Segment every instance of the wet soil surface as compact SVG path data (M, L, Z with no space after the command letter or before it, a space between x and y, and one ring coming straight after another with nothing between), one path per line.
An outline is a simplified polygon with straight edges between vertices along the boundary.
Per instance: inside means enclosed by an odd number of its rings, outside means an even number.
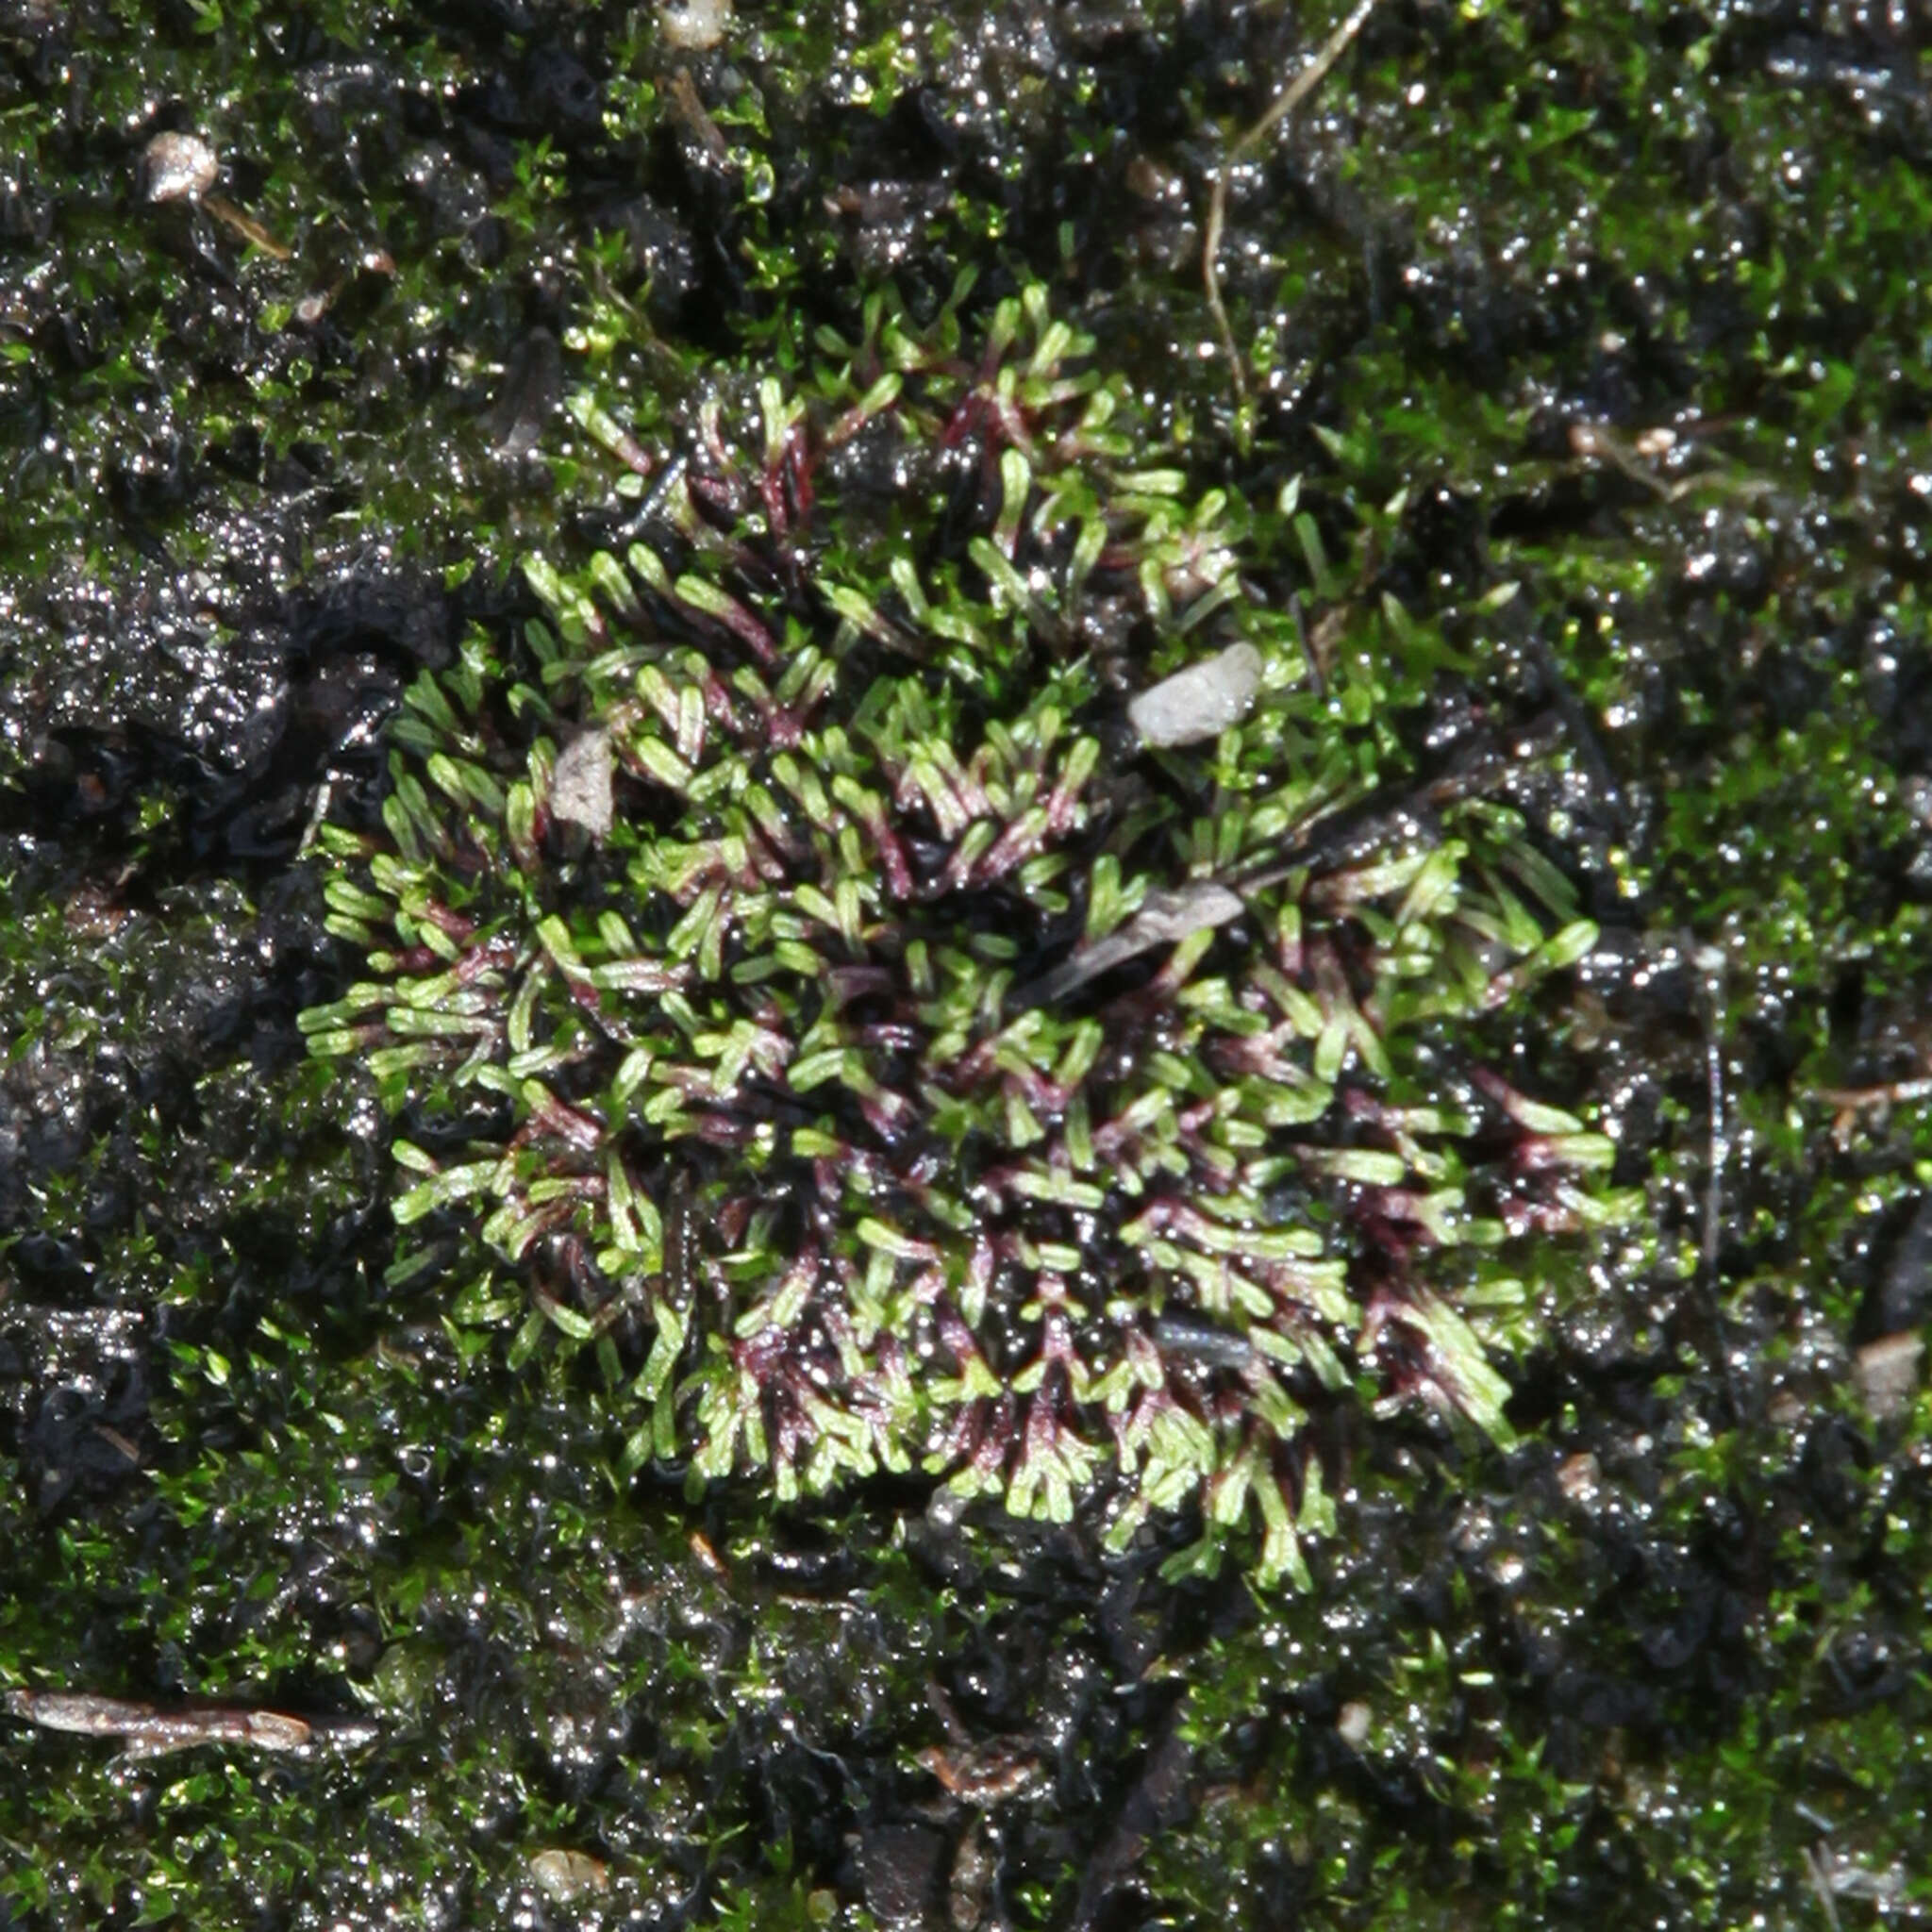
M1932 1424L1917 1345L1932 1310L1932 323L1920 263L1932 204L1924 25L1909 8L1855 5L1383 6L1301 113L1229 165L1219 279L1244 378L1237 385L1203 290L1202 240L1214 175L1329 23L1247 5L802 8L264 6L13 6L0 26L0 1679L8 1688L292 1713L317 1729L287 1757L217 1741L153 1758L10 1720L19 1775L0 1794L0 1924L1068 1926L1923 1920ZM1600 941L1502 1072L1610 1134L1645 1219L1548 1259L1497 1355L1514 1388L1507 1449L1421 1407L1337 1417L1323 1448L1339 1515L1300 1593L1174 1570L1201 1525L1179 1518L1108 1557L1100 1511L1023 1525L906 1475L781 1509L749 1479L692 1492L675 1468L619 1474L624 1417L587 1364L462 1319L489 1285L474 1242L434 1276L395 1272L388 1124L375 1090L306 1057L296 1020L360 969L324 927L313 825L383 786L387 727L409 681L539 614L520 558L582 555L611 527L623 469L574 397L654 439L698 419L719 374L858 320L879 282L925 315L973 269L972 315L1041 278L1191 470L1283 522L1316 673L1391 702L1390 743L1416 745L1474 708L1558 733L1545 791Z

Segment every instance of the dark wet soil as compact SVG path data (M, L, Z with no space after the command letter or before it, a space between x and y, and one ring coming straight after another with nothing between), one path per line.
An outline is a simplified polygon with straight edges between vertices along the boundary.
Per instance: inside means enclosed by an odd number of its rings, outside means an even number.
M1932 1419L1916 1354L1931 1300L1932 666L1924 608L1932 529L1932 331L1919 262L1932 199L1924 24L1907 8L1856 5L1384 6L1303 113L1232 173L1220 276L1253 396L1241 414L1201 290L1201 235L1211 175L1328 23L1236 5L741 9L713 47L649 8L260 6L12 7L0 27L0 1683L372 1720L376 1736L283 1760L217 1745L147 1761L14 1722L20 1775L0 1791L0 1924L1058 1926L1922 1921ZM1337 684L1389 690L1368 620L1391 598L1437 664L1390 735L1417 741L1483 700L1556 724L1555 796L1601 944L1563 991L1563 1055L1501 1068L1610 1132L1648 1218L1541 1275L1502 1351L1517 1442L1506 1452L1420 1411L1334 1422L1339 1520L1300 1595L1161 1573L1197 1524L1105 1558L1093 1521L1049 1528L937 1508L923 1478L881 1482L811 1511L616 1466L622 1422L591 1375L460 1319L483 1261L397 1278L381 1111L304 1052L295 1021L351 977L301 850L318 816L373 803L404 685L538 612L517 559L582 554L608 525L621 467L564 407L587 394L644 440L695 417L719 373L820 325L850 333L876 281L927 313L972 267L974 312L1041 276L1189 451L1191 475L1268 507L1301 478L1292 568ZM153 199L157 135L205 140L220 172L199 198Z

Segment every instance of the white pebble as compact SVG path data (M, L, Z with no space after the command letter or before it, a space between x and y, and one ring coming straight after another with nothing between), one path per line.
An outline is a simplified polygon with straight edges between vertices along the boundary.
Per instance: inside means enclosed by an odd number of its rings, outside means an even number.
M213 149L197 135L165 132L156 135L142 151L142 175L146 200L156 203L181 199L197 200L214 184L219 173L219 163Z
M600 841L610 834L613 818L613 757L609 731L596 728L580 734L558 754L550 794L550 809L553 819L581 826Z
M1886 1422L1907 1407L1917 1390L1920 1362L1926 1345L1919 1334L1906 1329L1861 1346L1855 1359L1856 1379L1866 1407L1874 1419Z
M684 5L661 6L658 10L659 29L669 45L681 51L708 51L720 43L733 23L732 0L684 0Z
M1128 706L1128 718L1146 745L1158 748L1185 745L1213 739L1246 713L1258 688L1263 665L1259 652L1244 641L1229 646L1212 658L1184 669L1138 695Z

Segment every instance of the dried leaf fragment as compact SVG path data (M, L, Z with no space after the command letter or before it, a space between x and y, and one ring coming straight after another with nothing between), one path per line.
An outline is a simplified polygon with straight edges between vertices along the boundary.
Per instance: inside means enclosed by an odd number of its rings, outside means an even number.
M1157 946L1176 942L1202 929L1225 924L1242 913L1245 903L1239 893L1211 881L1197 881L1175 891L1157 890L1148 893L1141 910L1115 932L1087 946L1015 998L1023 1005L1046 1006L1064 998L1092 979Z

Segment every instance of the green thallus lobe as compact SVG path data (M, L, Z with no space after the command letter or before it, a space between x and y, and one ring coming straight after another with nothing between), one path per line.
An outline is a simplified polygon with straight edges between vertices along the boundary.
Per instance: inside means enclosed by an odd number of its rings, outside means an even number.
M1458 1051L1458 1029L1591 945L1565 882L1498 803L1450 799L1441 829L1323 862L1312 832L1364 797L1374 760L1313 689L1291 619L1251 590L1267 558L1243 504L1149 463L1131 398L1032 288L967 343L951 303L924 329L873 302L858 344L823 335L815 372L715 394L617 542L571 576L533 557L525 573L551 616L510 647L473 636L454 670L418 679L398 720L380 833L324 827L331 930L366 955L368 978L304 1020L315 1054L362 1058L405 1122L396 1219L408 1241L470 1224L525 1289L481 1284L461 1307L590 1344L640 1407L625 1461L688 1457L694 1479L767 1470L780 1498L915 1465L1039 1518L1103 1500L1116 1547L1152 1512L1204 1507L1203 1562L1252 1515L1257 1577L1305 1576L1302 1538L1330 1514L1305 1427L1312 1403L1352 1398L1357 1375L1457 1407L1497 1434L1506 1389L1444 1289L1443 1250L1464 1254L1456 1278L1493 1304L1517 1289L1496 1252L1510 1235L1601 1224L1624 1205L1600 1184L1609 1144L1514 1093ZM1247 711L1206 743L1150 746L1121 717L1120 695L1213 659L1260 671Z

